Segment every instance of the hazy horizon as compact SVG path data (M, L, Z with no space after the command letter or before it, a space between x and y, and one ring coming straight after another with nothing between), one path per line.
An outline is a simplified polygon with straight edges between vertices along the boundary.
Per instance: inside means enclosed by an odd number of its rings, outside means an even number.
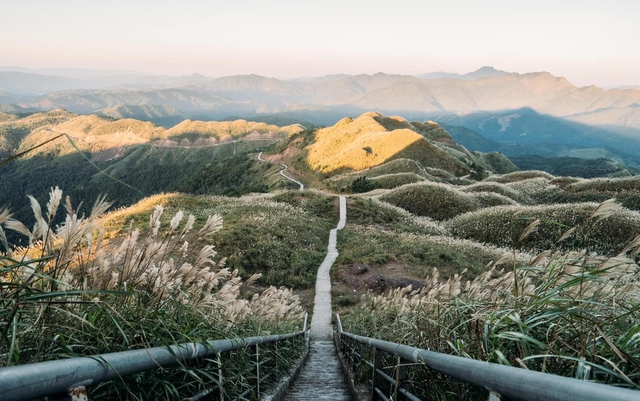
M11 3L3 6L4 16L0 36L8 39L0 42L0 65L35 69L56 68L116 69L163 75L187 75L195 73L211 76L254 74L287 79L332 74L386 73L416 75L438 71L463 74L485 66L517 73L547 71L580 86L590 85L607 86L640 85L640 51L636 41L640 34L640 28L630 16L640 15L640 1L566 1L561 3L543 0L534 4L514 4L510 1L492 0L483 2L481 7L471 0L450 1L445 6L429 0L417 6L406 0L395 1L392 8L380 1L325 1L321 6L282 0L271 2L269 8L254 0L217 5L195 0L179 2L141 0L133 3L122 0L114 0L107 6L64 0L54 3L37 0L27 3Z

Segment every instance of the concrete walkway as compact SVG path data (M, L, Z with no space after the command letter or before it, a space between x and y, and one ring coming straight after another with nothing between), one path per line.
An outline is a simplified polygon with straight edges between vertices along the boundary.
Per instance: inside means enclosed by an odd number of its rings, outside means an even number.
M328 252L324 260L318 269L313 313L310 331L310 337L312 341L328 341L332 340L332 329L331 320L332 316L331 303L331 289L330 270L338 255L336 247L337 237L337 230L344 228L346 221L346 197L339 197L340 203L340 219L337 228L330 231L328 248Z
M281 175L285 178L299 185L299 190L302 191L305 189L304 184L288 176L284 173L288 168L287 164L281 163L273 162L263 159L262 158L262 153L264 152L260 152L258 156L258 160L275 164L278 164L284 167L283 168L279 173Z
M310 351L309 358L285 399L289 401L324 400L349 401L350 396L344 381L332 336L333 329L331 322L332 313L331 304L331 291L330 270L338 255L336 247L337 237L337 230L344 228L346 221L346 197L339 197L340 209L340 219L336 228L331 230L329 240L327 255L318 270L313 314L310 331Z

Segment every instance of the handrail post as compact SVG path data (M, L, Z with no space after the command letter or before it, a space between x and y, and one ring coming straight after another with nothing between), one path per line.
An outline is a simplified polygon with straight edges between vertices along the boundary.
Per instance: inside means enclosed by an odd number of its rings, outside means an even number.
M308 311L305 315L303 327L304 334L302 337L303 345L307 347L307 350L310 346L310 329L307 329L308 323Z
M218 398L220 401L224 401L223 375L221 355L220 353L216 353L217 357L215 363L218 369L217 368L218 388Z
M255 365L256 385L255 389L256 395L256 399L260 399L260 360L259 345L256 344L254 347L255 353Z
M372 401L376 401L379 399L377 391L376 391L379 373L378 375L378 370L382 368L382 351L377 348L374 348L374 362L373 366L372 385L371 393L372 395Z
M402 382L406 380L408 376L407 373L407 367L408 361L404 360L398 355L397 360L395 375L395 383L394 400L403 400L407 398L404 396L400 390Z
M275 349L275 368L276 376L279 377L279 358L278 345L278 341L275 341L275 345L274 343Z

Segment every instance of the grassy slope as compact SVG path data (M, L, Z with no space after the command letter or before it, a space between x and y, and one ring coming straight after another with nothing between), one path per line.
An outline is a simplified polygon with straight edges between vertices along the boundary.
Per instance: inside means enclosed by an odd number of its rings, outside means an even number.
M334 198L312 192L300 193L294 191L277 194L250 195L237 198L214 196L195 196L183 194L163 194L144 199L133 206L110 213L105 219L112 236L116 236L128 227L128 221L133 220L144 224L156 204L164 205L166 214L173 215L179 210L199 216L206 216L210 214L221 214L224 220L224 228L212 238L218 253L227 258L227 267L239 270L243 277L262 272L262 278L257 283L262 286L271 285L305 289L313 287L317 270L325 255L329 232L338 221L338 212ZM199 229L204 220L199 219L195 227Z
M307 161L312 169L328 173L347 169L354 170L361 170L379 165L395 158L410 158L418 161L426 166L444 168L462 176L469 171L465 164L449 156L430 141L409 123L398 118L382 116L378 113L366 113L354 120L344 118L334 126L320 130L316 133L315 143L310 146Z
M115 206L126 206L138 201L144 197L165 191L181 191L200 194L222 194L236 196L252 192L261 192L290 187L289 182L277 174L280 167L257 161L253 152L272 143L276 139L260 139L234 143L223 143L216 146L194 147L190 148L151 146L148 141L166 136L166 130L150 123L133 120L117 120L96 116L79 116L63 111L38 113L19 119L10 119L0 124L0 144L6 153L29 149L62 131L73 136L73 144L65 138L61 138L10 164L0 167L0 205L9 207L16 217L30 223L31 215L26 196L31 194L42 200L51 187L59 186L74 199L93 199L104 192ZM196 122L189 122L189 135L217 135L222 132L232 135L236 138L263 132L272 132L276 137L298 131L298 126L279 128L268 124L234 121L218 123L204 123L203 128ZM97 165L97 169L75 149L74 144Z

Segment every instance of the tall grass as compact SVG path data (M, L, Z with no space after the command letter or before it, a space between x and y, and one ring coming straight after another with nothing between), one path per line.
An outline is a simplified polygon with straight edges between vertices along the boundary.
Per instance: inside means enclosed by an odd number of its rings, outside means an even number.
M513 246L513 239L519 237L529 224L536 219L541 222L536 232L516 244L519 249L540 250L553 249L559 246L565 249L581 249L585 247L593 251L609 255L617 255L633 237L640 234L640 214L608 202L609 218L601 219L594 215L600 206L596 203L564 204L533 206L499 206L482 209L457 216L446 222L446 226L454 236L492 244L504 247ZM576 227L561 243L556 242L571 227Z
M32 196L30 200L36 222L32 229L13 219L7 210L0 210L0 240L8 251L0 256L0 367L54 359L206 340L298 330L302 311L298 300L289 289L271 287L247 300L244 289L258 278L257 274L243 282L236 272L225 268L225 259L219 257L210 242L211 236L223 227L220 215L210 215L199 230L195 230L196 217L179 211L167 222L163 220L163 206L157 206L149 218L148 230L142 231L130 225L124 236L109 240L104 237L105 228L99 217L111 206L102 197L97 200L88 216L78 216L68 197L64 206L66 214L64 223L54 229L51 225L62 202L62 191L55 187L50 194L50 199L44 210ZM193 395L210 381L211 372L204 367L179 367L172 370L145 374L97 386L91 390L98 396L137 399L176 398ZM6 239L5 230L12 230L26 236L29 246L13 249Z
M487 266L487 271L470 281L465 281L463 273L442 281L437 268L425 281L425 287L417 292L409 288L392 290L382 295L366 294L358 307L344 319L345 329L352 332L427 349L496 363L632 388L640 389L640 268L633 260L640 250L640 235L616 256L606 257L587 251L545 251L526 263L512 259L508 252L499 260ZM449 391L466 392L470 389L436 381L428 396L437 399L449 399ZM601 205L591 216L595 219L608 219L613 212L610 203ZM537 224L531 224L516 241L523 240L536 229ZM506 269L496 267L506 261L513 265ZM436 376L425 371L432 380Z

